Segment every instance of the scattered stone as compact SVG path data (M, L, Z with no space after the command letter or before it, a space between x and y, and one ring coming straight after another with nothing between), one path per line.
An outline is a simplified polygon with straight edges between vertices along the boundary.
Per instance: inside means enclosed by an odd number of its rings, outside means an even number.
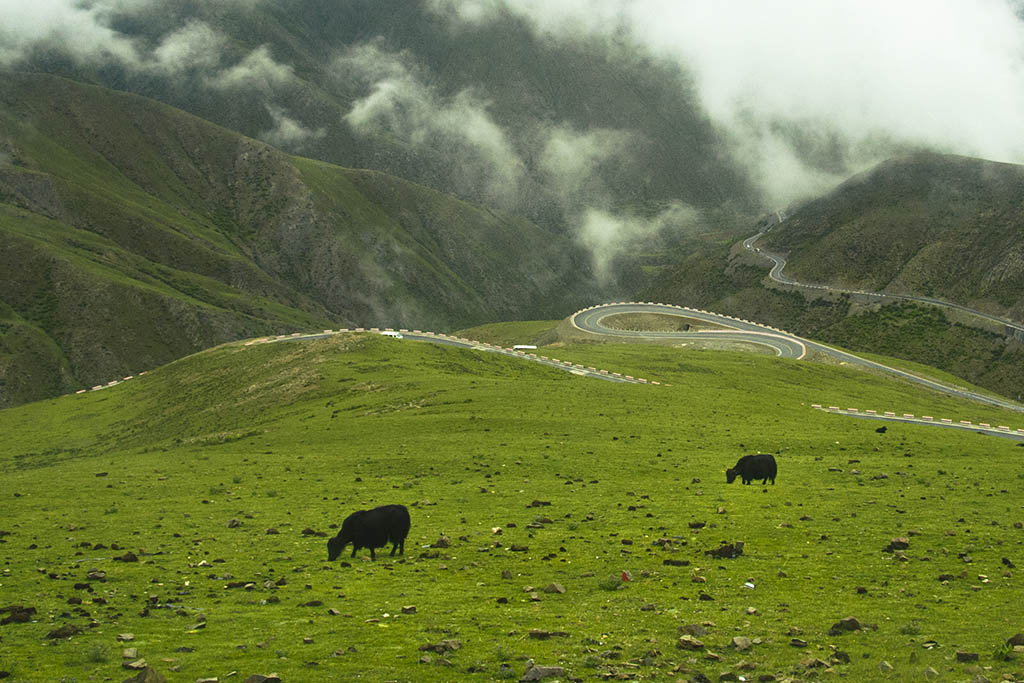
M557 593L558 594L563 594L566 592L566 588L562 584L555 582L548 584L544 589L544 592L551 594Z
M147 663L145 659L139 659L132 661L127 661L122 663L122 667L129 670L133 670L140 671L145 669L148 667Z
M926 679L933 679L938 677L940 673L930 666L925 669L923 673Z
M704 637L708 632L706 628L700 624L689 624L678 627L678 631L679 635L689 635L697 637Z
M116 639L120 642L128 642L134 640L134 635L130 633L123 633L117 635Z
M134 660L139 658L138 653L138 649L134 647L124 648L122 655L122 659L129 660Z
M66 624L47 633L45 637L48 639L56 639L69 638L83 632L82 628L73 624Z
M245 679L244 683L281 683L281 679L277 673L271 673L266 675L255 674Z
M718 680L721 682L731 682L740 681L739 677L735 673L726 671L720 674Z
M831 627L830 634L835 635L841 634L843 632L860 630L862 627L859 621L854 617L847 617L842 619Z
M731 643L733 648L739 651L743 651L747 650L752 646L752 642L749 637L741 636L737 636L732 639Z
M738 541L734 543L725 543L716 549L705 551L705 554L715 558L735 558L742 554L744 545L743 541Z
M236 528L240 526L241 526L241 522L236 518L232 518L227 524L228 529L229 528Z
M1013 646L1024 646L1024 633L1018 633L1006 640L1008 645Z
M884 660L883 660L878 663L878 668L881 672L886 673L893 672L894 668L891 664Z
M692 521L688 523L689 529L702 529L707 525L706 521Z
M510 552L528 552L529 548L528 546L514 544L509 547Z
M557 666L538 666L533 663L533 660L528 660L526 669L523 675L519 680L523 682L538 681L553 677L562 678L566 675L563 667Z
M4 608L0 608L0 614L7 612L8 616L0 620L0 625L6 625L12 623L28 623L37 611L35 607L27 607L20 605L12 605Z
M690 560L668 558L663 560L663 565L669 566L673 566L682 567L690 565Z
M691 635L682 635L677 642L677 648L692 651L704 649L704 643Z
M543 501L534 499L531 503L526 506L528 508L534 508L546 506L550 506L552 502L548 501Z
M417 609L415 605L402 606L400 611L404 614L413 614L417 613Z
M146 667L133 677L124 680L122 683L166 683L166 680L164 676L151 667Z
M897 550L905 550L909 548L909 538L905 537L892 538L889 544L884 550L886 552L893 552Z
M139 559L137 555L130 551L127 551L124 555L120 556L116 556L111 559L116 561L130 563L139 562ZM105 579L105 573L104 576Z
M790 645L796 647L801 647L799 648L807 647L808 642L802 639L798 638L792 638L790 641Z
M547 631L539 629L533 629L528 633L529 637L535 639L546 640L553 637L570 637L570 633L562 631Z
M805 669L823 668L828 666L828 663L824 661L819 658L805 658L801 660L801 667Z
M447 548L451 547L451 538L445 535L441 535L438 540L433 543L430 547L435 548Z
M462 645L460 641L453 639L447 639L435 644L426 644L419 647L420 651L434 652L441 654L461 649Z
M279 530L276 528L271 527L273 528L269 528L265 531L266 535L276 535L280 534Z
M979 660L979 655L976 653L972 653L964 651L958 650L956 652L956 660L959 662L971 662Z

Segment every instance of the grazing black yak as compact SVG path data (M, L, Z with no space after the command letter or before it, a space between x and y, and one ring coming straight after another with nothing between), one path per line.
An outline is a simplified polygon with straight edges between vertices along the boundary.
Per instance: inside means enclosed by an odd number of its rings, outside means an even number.
M732 483L738 475L742 478L742 484L748 484L754 479L761 479L763 484L767 483L769 478L774 485L777 472L777 463L771 454L742 455L734 467L726 470L727 483Z
M393 544L391 556L398 550L404 555L404 542L411 525L409 513L404 505L387 505L368 510L360 510L349 515L344 521L338 534L327 542L329 562L335 560L349 542L353 544L352 557L356 555L357 549L368 548L371 554L371 559L375 559L374 548L386 546L389 542Z

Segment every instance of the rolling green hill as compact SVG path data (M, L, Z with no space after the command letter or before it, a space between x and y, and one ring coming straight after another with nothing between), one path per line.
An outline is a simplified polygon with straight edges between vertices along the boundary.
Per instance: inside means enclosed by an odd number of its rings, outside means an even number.
M564 666L563 678L635 680L814 677L826 667L853 680L925 678L927 669L953 680L970 678L976 665L992 678L1019 672L1020 658L1005 641L1020 631L1020 447L1013 441L938 428L868 422L812 410L811 402L901 411L1019 427L1020 415L969 404L854 369L756 355L615 344L559 347L560 358L662 381L662 386L620 385L583 378L514 358L365 334L256 345L229 344L182 359L112 388L0 410L0 471L4 479L2 602L0 668L17 681L128 677L121 664L143 660L173 682L278 672L284 680L516 680L528 664ZM324 543L350 511L385 503L407 504L413 520L404 558L358 553L328 564ZM780 466L776 485L726 485L724 472L742 453L773 452ZM707 554L739 541L744 547L736 558Z
M150 100L48 76L6 73L0 77L0 407L40 398L147 369L217 343L260 334L351 325L422 326L442 330L481 322L542 316L559 317L591 296L587 263L567 239L516 217L481 209L429 189L375 172L351 170L292 156Z

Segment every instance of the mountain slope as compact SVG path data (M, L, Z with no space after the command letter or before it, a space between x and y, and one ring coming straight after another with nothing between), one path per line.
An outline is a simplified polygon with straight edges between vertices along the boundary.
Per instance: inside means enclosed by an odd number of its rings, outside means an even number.
M830 284L838 287L929 295L1020 320L1024 314L1024 167L951 156L917 155L889 161L844 183L829 194L797 208L783 223L774 225L756 245L767 250L790 253L785 274L801 282ZM858 351L880 353L937 367L1008 397L1019 399L1024 378L1024 342L971 326L970 316L948 315L930 306L896 302L881 308L821 290L778 286L768 281L769 261L724 235L659 273L642 298L702 307L771 324L802 335ZM765 227L751 225L747 236Z
M825 283L847 288L933 296L1019 320L1024 319L1024 166L996 163L977 159L933 154L918 154L885 163L840 185L830 194L801 207L768 234L765 245L770 249L789 253L788 275L799 281Z
M709 121L694 91L691 76L671 61L650 55L624 33L618 40L548 40L514 12L495 11L487 22L457 22L458 9L435 0L302 0L232 3L198 0L187 3L135 3L106 7L105 24L124 49L84 59L63 44L42 42L11 65L15 68L51 73L146 95L287 150L349 167L373 168L538 220L557 222L580 208L546 165L551 140L575 142L584 154L601 145L603 162L588 167L590 202L627 205L677 200L705 209L731 202L756 206L758 193L744 170L728 156L729 144Z
M356 324L449 328L499 319L560 316L586 298L590 286L585 262L567 240L520 219L480 209L438 192L378 173L350 170L294 157L153 101L48 76L0 73L0 344L0 407L132 373L230 339L302 328ZM28 343L43 334L51 344Z

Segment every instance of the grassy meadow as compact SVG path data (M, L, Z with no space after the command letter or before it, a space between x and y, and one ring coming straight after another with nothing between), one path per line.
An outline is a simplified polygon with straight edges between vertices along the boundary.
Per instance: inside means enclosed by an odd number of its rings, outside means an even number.
M561 680L810 680L844 676L853 680L954 680L1023 678L1024 663L1005 642L1024 629L1024 538L1020 442L937 428L853 420L812 410L811 403L900 411L1022 427L1024 416L947 398L898 381L847 368L747 354L623 344L561 346L545 354L665 383L660 386L626 385L589 379L492 353L352 333L320 340L220 347L188 357L112 388L1 410L0 607L34 608L25 621L0 625L0 669L18 681L125 680L124 663L142 660L172 681L236 680L277 671L283 680L519 680L529 660L566 670ZM326 540L350 511L387 503L406 504L413 520L404 558L364 552L327 563ZM724 472L742 453L775 453L780 473L775 486L726 484ZM494 331L513 340L544 337L542 324ZM712 557L708 551L742 541L738 557ZM860 630L832 630L845 617L856 617ZM906 539L907 548L887 550L894 538Z

